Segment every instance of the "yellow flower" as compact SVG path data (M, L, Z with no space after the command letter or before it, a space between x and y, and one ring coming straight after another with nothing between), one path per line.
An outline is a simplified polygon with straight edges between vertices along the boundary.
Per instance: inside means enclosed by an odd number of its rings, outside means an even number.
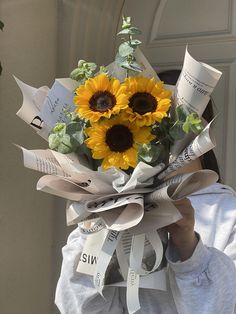
M98 123L94 123L91 127L87 128L85 131L88 137L85 141L85 145L92 150L92 157L95 159L103 159L102 164L102 169L107 169L114 166L114 167L123 169L127 170L130 166L134 168L137 164L137 156L138 144L147 144L155 138L151 133L151 129L148 127L139 127L135 124L128 121L124 121L119 116L109 120L104 120Z
M161 122L162 119L167 116L167 111L169 110L171 103L170 96L171 98L171 91L164 89L162 81L157 81L153 78L151 79L144 77L130 77L125 80L124 84L127 88L127 92L129 95L129 108L122 112L123 116L123 119L127 119L131 122L135 122L138 126L148 126L152 125L157 122Z
M114 114L118 114L120 110L124 109L128 107L128 96L126 93L126 87L121 85L118 79L110 79L106 74L102 73L93 78L87 80L84 85L79 86L76 90L76 96L74 97L74 101L76 105L75 111L78 112L79 116L86 119L93 123L98 121L101 117L110 118Z

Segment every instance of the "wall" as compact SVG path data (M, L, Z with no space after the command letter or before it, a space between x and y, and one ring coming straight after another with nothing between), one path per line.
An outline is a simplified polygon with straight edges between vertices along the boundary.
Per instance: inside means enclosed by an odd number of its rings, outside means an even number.
M54 229L54 219L56 211L54 198L35 190L36 182L40 175L23 167L21 154L12 143L17 143L30 149L47 147L47 143L39 138L26 124L15 115L22 102L22 96L12 76L13 74L33 86L50 85L53 81L56 71L57 33L57 1L51 0L32 1L24 0L0 0L0 16L5 24L4 32L0 34L0 57L3 67L3 73L0 79L0 179L1 184L0 195L1 204L0 211L0 313L9 314L17 313L22 314L46 314L53 313L53 307L52 300L53 296L52 279L53 272L52 267L54 251L51 249L56 246L53 241Z

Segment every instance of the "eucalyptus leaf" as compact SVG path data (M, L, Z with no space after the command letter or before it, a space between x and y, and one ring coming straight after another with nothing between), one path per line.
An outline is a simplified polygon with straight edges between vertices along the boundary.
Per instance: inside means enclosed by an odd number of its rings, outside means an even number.
M70 78L77 81L84 81L84 73L80 70L82 69L77 68L73 70L70 74Z
M84 60L79 60L78 65L78 67L71 72L70 77L75 80L79 82L79 84L84 84L85 80L93 76L93 72L96 70L97 66L95 63L91 62L87 62Z
M178 120L179 120L183 122L185 122L186 118L188 114L184 109L182 105L180 105L176 107L176 113Z
M192 113L187 116L185 121L183 125L183 130L185 133L189 133L191 131L197 134L201 132L203 128L202 121L198 115L197 113Z
M78 67L82 67L86 62L86 61L82 59L78 61Z
M90 63L86 63L86 67L92 71L92 72L96 70L97 66L95 63L88 62Z
M50 134L48 138L49 144L49 148L53 150L56 150L59 145L60 145L61 141L61 137L57 134Z
M119 47L119 54L121 57L125 57L129 56L129 55L134 53L134 48L129 45L128 42L126 42L122 43Z
M143 144L145 145L140 145L138 152L139 161L140 160L142 160L149 164L155 164L166 161L165 160L165 158L166 148L161 144ZM168 150L167 153L168 154L169 154Z
M69 153L73 151L73 148L71 142L70 136L67 134L65 134L62 138L60 143L57 149L58 152L65 154Z
M189 133L190 129L190 124L187 122L185 122L182 127L182 129L186 134Z
M101 67L100 65L99 73L103 73L108 75L109 73L108 69L107 68L107 67L102 65Z
M52 130L52 133L58 133L65 134L66 130L66 124L64 123L56 123L56 124Z
M135 39L134 39L130 41L130 46L134 47L135 48L139 45L143 43L139 40Z
M73 139L74 139L81 145L83 144L84 140L84 133L81 129L81 131L78 131L74 133L71 135Z
M142 66L136 62L132 62L131 65L133 71L142 72L143 70Z
M143 70L141 66L140 64L139 66L139 64L135 62L130 63L127 61L123 61L125 62L120 63L120 66L126 69L131 70L137 72L142 72Z
M123 16L122 19L122 29L130 28L131 26L131 17L127 17Z
M130 28L123 29L119 32L118 33L117 35L127 34L132 35L140 35L142 33L138 28L134 27L128 27Z
M169 135L175 140L179 140L183 138L185 135L185 133L182 127L183 124L181 123L177 124L177 122L175 125L171 127L169 131Z
M118 54L117 52L115 59L116 64L120 66L122 66L120 65L128 60L124 57L120 56L119 52Z
M82 130L82 126L79 122L73 121L69 123L66 127L66 132L67 134L72 135L77 132Z

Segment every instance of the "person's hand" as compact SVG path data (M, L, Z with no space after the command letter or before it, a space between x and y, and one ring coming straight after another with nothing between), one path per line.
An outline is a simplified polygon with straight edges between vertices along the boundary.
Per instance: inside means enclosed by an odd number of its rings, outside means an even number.
M174 204L181 214L183 218L175 223L167 226L167 230L170 234L170 240L174 245L182 261L183 261L191 257L198 243L198 239L194 231L194 225L195 221L194 214L194 210L189 200L185 198L185 199L178 201L174 202Z

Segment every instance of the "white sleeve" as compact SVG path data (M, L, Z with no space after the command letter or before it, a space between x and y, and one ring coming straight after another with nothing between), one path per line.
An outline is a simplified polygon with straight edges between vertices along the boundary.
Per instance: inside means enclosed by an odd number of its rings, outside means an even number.
M228 243L224 251L224 253L230 257L233 261L235 265L236 268L236 223L233 229L229 238Z
M174 249L170 243L167 249L166 256L169 263L169 267L168 272L171 290L178 312L182 314L222 314L220 313L229 314L236 313L236 269L232 260L225 254L217 249L204 246L200 238L197 246L192 256L187 260L183 262L179 261Z
M110 313L115 314L119 314L123 312L122 306L119 300L119 294L118 289L114 287L104 288L103 293L105 299L97 292L93 285L92 277L75 272L76 270L85 240L77 227L69 237L67 245L62 249L63 259L60 277L57 286L55 298L55 302L61 314L106 314Z

